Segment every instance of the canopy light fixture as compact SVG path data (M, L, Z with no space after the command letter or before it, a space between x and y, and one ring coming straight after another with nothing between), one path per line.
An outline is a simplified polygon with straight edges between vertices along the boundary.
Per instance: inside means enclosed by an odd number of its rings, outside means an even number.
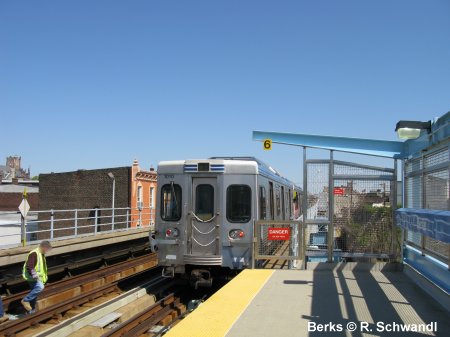
M431 121L426 122L416 121L411 121L401 120L403 121L399 121L396 125L395 131L397 132L399 138L402 139L416 139L420 136L421 130L427 130L428 133L432 132L431 131Z

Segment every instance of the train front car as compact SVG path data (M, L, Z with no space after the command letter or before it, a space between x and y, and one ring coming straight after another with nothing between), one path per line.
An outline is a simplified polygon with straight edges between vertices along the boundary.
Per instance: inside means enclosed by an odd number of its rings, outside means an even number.
M156 226L156 238L158 246L158 256L159 264L164 267L163 276L172 277L176 274L190 274L196 285L211 285L210 269L214 266L226 267L232 269L241 269L250 265L253 221L256 217L257 201L253 194L256 190L258 163L251 160L208 159L206 160L193 160L161 162L158 167L158 204Z

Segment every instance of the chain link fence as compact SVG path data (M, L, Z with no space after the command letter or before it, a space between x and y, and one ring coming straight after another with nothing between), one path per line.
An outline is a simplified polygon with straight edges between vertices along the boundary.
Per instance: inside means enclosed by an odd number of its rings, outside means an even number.
M394 228L393 211L396 201L396 183L395 170L391 168L384 168L339 161L321 160L308 160L306 164L307 172L307 194L308 206L305 231L306 241L306 254L309 262L319 262L327 260L331 257L334 262L377 258L382 259L395 258L396 251L400 244L398 231Z

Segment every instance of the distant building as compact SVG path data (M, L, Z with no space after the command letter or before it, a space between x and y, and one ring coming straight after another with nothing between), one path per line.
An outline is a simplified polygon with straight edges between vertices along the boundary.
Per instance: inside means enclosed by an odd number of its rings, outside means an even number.
M10 156L6 158L6 165L0 165L0 179L13 179L15 178L30 179L30 168L27 169L29 170L24 170L21 166L21 157L16 155L14 156Z
M154 225L155 221L155 209L156 197L157 175L153 168L148 171L141 169L137 160L134 160L132 168L131 202L130 206L132 209L131 213L132 219L132 227L137 227L143 224L149 224Z
M22 201L25 189L27 194L27 200L30 206L30 214L29 212L26 219L27 223L27 232L37 224L33 221L37 220L37 215L31 212L38 210L39 204L39 182L34 180L26 180L15 178L4 180L0 179L0 232L3 236L0 242L0 246L16 245L20 243L21 238L20 231L21 216L18 212L18 207ZM31 235L27 235L27 240L30 240Z
M56 210L77 210L77 234L90 233L94 231L107 231L112 229L114 222L114 229L141 226L148 226L154 222L154 213L150 214L151 204L150 191L156 194L156 172L141 170L136 160L132 166L124 167L74 171L70 172L42 174L39 177L39 210L53 210L54 228L67 228L75 225L72 221L58 221L58 219L74 219L75 211L59 212ZM39 213L40 229L49 229L51 225L50 218L50 213ZM57 231L58 237L74 235L75 229ZM112 211L113 177L115 181L115 205L114 218ZM140 213L137 206L141 208Z
M30 210L38 210L39 206L39 188L38 181L23 180L15 178L10 180L0 180L0 211L17 211L20 204L22 200L24 191L26 190L28 203L30 204Z

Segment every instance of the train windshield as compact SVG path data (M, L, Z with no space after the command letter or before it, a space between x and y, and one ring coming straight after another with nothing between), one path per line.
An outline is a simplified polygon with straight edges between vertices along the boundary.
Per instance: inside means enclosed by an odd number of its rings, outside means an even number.
M172 184L167 184L162 187L161 192L161 218L165 221L176 221L180 220L181 216L181 187L177 184L170 183Z
M251 218L251 188L246 185L230 185L227 190L227 217L228 221L233 222L240 223L244 223L248 222Z

